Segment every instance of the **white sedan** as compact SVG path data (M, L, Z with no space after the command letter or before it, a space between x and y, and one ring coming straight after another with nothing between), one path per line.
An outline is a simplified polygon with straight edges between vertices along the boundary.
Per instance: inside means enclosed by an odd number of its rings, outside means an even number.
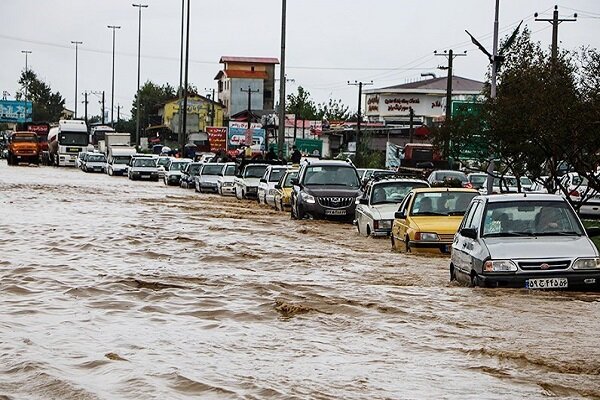
M258 187L258 202L261 204L266 204L270 206L275 207L275 202L274 200L276 191L275 186L278 182L280 178L285 172L289 168L286 166L272 165L268 166L263 176L260 180Z
M235 195L234 179L235 179L236 164L232 162L228 162L230 163L225 163L220 175L217 179L217 192L222 196L230 195L233 196Z

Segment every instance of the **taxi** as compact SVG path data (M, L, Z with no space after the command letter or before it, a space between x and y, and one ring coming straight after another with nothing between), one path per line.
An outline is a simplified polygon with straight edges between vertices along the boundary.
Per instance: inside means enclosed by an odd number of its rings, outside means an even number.
M450 254L454 236L472 199L479 194L476 190L471 189L437 187L435 188L421 188L411 190L399 207L392 226L391 240L393 249L405 252L410 252L434 254Z
M291 194L293 187L291 180L298 177L298 173L299 169L295 168L287 170L281 177L278 182L275 186L275 191L274 198L275 208L280 211L289 211L291 208Z

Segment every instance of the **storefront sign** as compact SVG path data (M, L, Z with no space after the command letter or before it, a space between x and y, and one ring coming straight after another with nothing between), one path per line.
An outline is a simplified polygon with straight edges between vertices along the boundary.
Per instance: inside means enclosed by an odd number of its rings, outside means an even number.
M209 137L210 149L211 152L218 152L224 150L226 150L227 146L227 127L207 127L206 131Z
M32 103L23 101L4 100L0 100L0 122L9 123L17 123L32 122Z
M244 127L232 127L230 122L230 127L228 133L228 150L236 149L243 145L247 145L247 125ZM265 151L265 130L261 128L253 128L255 129L250 129L251 133L251 144L252 151L257 152L261 152Z
M319 157L322 155L323 145L323 140L305 139L301 139L297 138L295 144L299 151L305 155Z
M373 94L367 95L366 116L409 116L411 107L417 116L423 116L434 117L443 115L444 111L445 99L441 96L437 96L422 94L410 94L391 93L387 94Z

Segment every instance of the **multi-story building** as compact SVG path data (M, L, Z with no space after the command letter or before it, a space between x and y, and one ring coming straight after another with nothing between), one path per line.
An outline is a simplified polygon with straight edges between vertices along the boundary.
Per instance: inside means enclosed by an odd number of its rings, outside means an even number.
M187 127L186 132L190 133L205 132L207 126L223 126L223 106L221 103L212 101L208 98L203 96L188 96L187 113ZM175 99L166 102L162 108L157 111L161 117L163 125L167 127L174 132L179 132L180 116L180 99ZM214 109L214 117L212 114Z
M248 99L250 90L251 110L273 110L275 102L275 65L279 64L278 58L240 57L223 56L220 60L223 68L214 79L218 81L218 99L225 107L225 118L248 109Z

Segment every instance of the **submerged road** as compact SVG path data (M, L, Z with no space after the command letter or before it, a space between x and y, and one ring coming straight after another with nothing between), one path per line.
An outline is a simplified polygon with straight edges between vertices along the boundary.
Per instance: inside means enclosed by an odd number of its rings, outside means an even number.
M600 398L600 294L592 293L539 292L522 290L474 289L448 283L448 259L408 256L391 252L389 241L359 238L353 226L317 221L297 221L253 203L194 192L150 182L132 182L126 179L51 167L10 167L0 161L0 399L183 399L193 397L235 399L434 399L534 399L550 397Z

